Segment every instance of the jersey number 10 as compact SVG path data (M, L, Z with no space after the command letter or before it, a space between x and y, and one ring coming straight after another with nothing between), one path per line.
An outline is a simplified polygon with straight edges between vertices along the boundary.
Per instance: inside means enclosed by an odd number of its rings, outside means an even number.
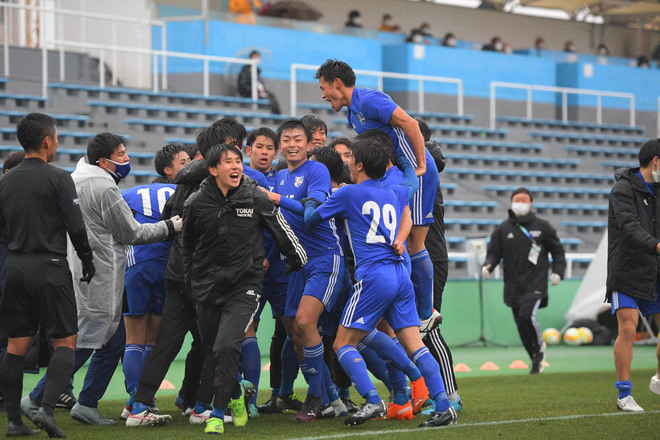
M142 197L143 209L143 214L148 217L152 217L153 213L149 188L141 188L136 192ZM157 197L158 209L158 214L162 213L163 208L168 199L174 191L174 189L167 187L161 187L156 193Z
M389 231L389 244L392 245L394 241L397 227L397 222L396 211L393 205L389 204L382 205L382 215L380 207L375 201L366 201L362 207L362 215L371 215L372 218L369 230L366 236L366 243L380 243L385 244L386 240L384 236L378 234L378 230L382 216L384 227Z

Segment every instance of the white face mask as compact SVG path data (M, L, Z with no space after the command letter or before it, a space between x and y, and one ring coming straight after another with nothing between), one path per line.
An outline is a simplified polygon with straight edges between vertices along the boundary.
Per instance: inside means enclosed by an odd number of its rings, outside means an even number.
M362 25L362 22L361 17L356 17L354 18L353 18L352 22L357 25Z
M500 42L496 42L498 43L495 43L494 47L496 51L502 51L503 45L504 44Z
M654 183L660 183L660 164L657 169L654 162L652 172L652 179Z
M531 208L531 204L523 203L515 203L515 202L511 204L511 209L517 217L518 216L524 216L528 214L530 212Z
M423 39L421 35L415 35L412 40L414 44L415 43L418 44L422 43Z
M451 39L447 40L447 46L451 47L455 47L456 45L456 41L454 39Z

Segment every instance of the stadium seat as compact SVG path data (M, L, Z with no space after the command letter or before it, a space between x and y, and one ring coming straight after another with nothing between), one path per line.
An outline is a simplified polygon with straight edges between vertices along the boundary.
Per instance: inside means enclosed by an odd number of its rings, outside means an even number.
M521 164L530 167L535 167L540 166L546 168L562 168L566 167L575 168L580 164L580 159L551 158L541 157L532 157L510 156L494 155L490 156L484 155L446 152L445 155L446 158L451 160L452 165L459 164L464 161L470 164L476 164L481 161L484 165L490 165L495 164L499 166L508 166L512 164L516 165Z
M482 151L491 150L495 152L505 151L510 152L514 152L518 151L522 153L540 153L543 149L543 145L539 144L524 143L518 142L496 141L491 140L473 139L436 138L433 139L446 149L460 149L464 151L469 151L473 149L477 151Z
M577 121L566 121L551 119L534 118L530 119L519 117L501 116L496 119L513 126L518 124L524 127L532 125L538 128L548 127L549 128L564 128L585 129L617 132L621 131L633 134L642 134L645 130L645 126L634 126L623 124L602 123Z
M638 149L627 148L587 146L565 145L564 150L568 152L573 152L580 156L588 155L592 157L610 157L614 156L621 157L637 157L638 153Z
M646 142L646 138L626 136L612 135L587 134L579 133L557 132L551 131L529 131L530 137L539 138L543 140L569 141L573 142L580 141L587 143L591 142L599 144L603 143L614 144L618 143L623 144L640 145Z

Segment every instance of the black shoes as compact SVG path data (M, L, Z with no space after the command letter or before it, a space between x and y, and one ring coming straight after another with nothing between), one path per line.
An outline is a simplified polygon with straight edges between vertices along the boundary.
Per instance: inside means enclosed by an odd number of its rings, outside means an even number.
M454 408L450 406L447 410L441 413L436 411L432 412L430 417L427 421L420 424L419 427L436 427L452 425L457 423L457 414Z
M54 438L65 438L66 436L64 432L58 425L53 415L49 415L41 408L34 417L33 422L37 427L46 431L49 437Z
M7 430L6 437L22 437L35 435L39 435L40 431L38 430L34 430L22 423L19 425L13 422L9 422Z
M258 406L258 412L261 414L275 414L283 412L284 406L279 400L277 396L270 396L270 399L263 404Z
M384 417L387 413L387 407L385 403L381 400L378 404L366 403L355 413L350 416L345 420L345 424L351 426L360 425L366 422L367 420L380 417Z

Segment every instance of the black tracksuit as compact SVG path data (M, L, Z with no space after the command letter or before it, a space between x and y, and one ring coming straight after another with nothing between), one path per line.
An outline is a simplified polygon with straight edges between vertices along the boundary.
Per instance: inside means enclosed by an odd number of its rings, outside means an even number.
M615 174L616 182L611 191L609 199L608 230L608 256L607 299L610 300L611 291L619 291L629 296L652 301L655 300L655 288L660 272L660 257L655 250L660 239L660 185L654 185L654 193L652 195L636 173L640 168L618 169Z
M225 196L216 184L214 177L210 176L202 182L199 190L185 201L181 253L183 258L186 283L196 300L201 336L207 353L212 353L215 363L214 370L215 392L214 407L226 408L236 383L235 379L239 370L241 343L257 309L263 276L263 262L265 255L263 240L264 227L270 232L292 270L298 270L307 262L305 251L277 208L251 179L242 178L238 188L230 190Z
M531 211L527 216L518 218L509 209L509 218L501 223L491 235L484 266L490 265L491 272L502 260L504 280L504 302L512 309L521 339L532 361L536 362L535 356L539 353L542 340L536 314L537 309L547 306L548 298L548 275L549 267L548 252L553 256L552 271L563 278L566 266L564 250L555 230L548 222L539 218ZM531 240L520 228L518 224L527 229L540 249L537 264L530 262L528 258L532 244Z

